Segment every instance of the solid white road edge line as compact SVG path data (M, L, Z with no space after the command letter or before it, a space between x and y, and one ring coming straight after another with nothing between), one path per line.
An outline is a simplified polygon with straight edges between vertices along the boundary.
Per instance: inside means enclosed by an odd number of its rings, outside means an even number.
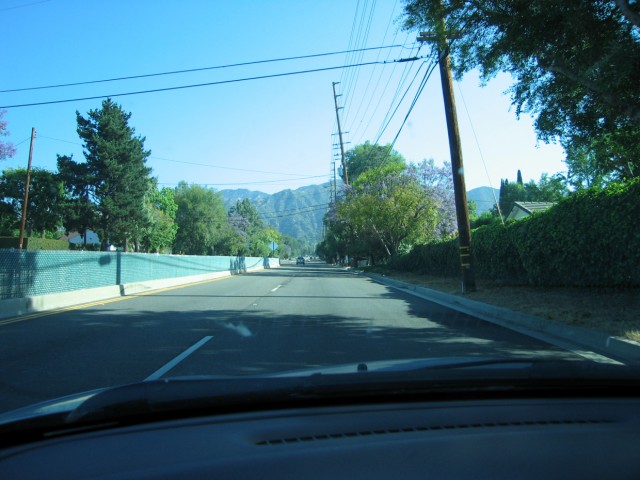
M177 356L155 372L146 378L144 381L148 381L155 380L159 378L173 368L179 363L206 343L214 337L212 336L205 336L199 341Z

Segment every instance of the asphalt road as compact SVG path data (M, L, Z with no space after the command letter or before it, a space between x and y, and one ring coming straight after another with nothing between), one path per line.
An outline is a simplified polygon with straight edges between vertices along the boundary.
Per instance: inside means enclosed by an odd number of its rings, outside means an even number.
M527 356L576 358L574 354L542 342L379 284L366 277L320 263L308 263L304 267L288 263L281 268L246 274L203 283L35 317L24 317L0 322L0 412L40 401L86 390L168 376L217 374L243 375L286 371L356 362L409 358L464 356Z

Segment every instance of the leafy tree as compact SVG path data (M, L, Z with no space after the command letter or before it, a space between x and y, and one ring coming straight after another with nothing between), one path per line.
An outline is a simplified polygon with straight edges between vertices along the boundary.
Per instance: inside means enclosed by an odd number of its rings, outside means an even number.
M86 167L82 167L69 157L64 157L63 177L72 192L72 199L86 198L95 206L95 217L92 221L101 239L103 250L110 243L123 245L126 250L131 240L139 240L139 232L147 226L148 219L145 214L144 206L145 196L149 190L151 169L145 165L150 152L144 149L144 137L136 136L134 128L129 125L131 114L123 111L121 107L110 99L103 101L100 109L90 110L86 118L76 111L77 131L84 144L84 153L86 160ZM84 200L76 205L77 209L78 223L88 223L90 207ZM70 219L69 224L75 223Z
M256 208L248 198L236 201L236 204L229 209L229 216L236 214L246 220L246 224L245 229L260 229L264 227L263 223Z
M89 165L86 163L78 163L72 160L72 156L63 156L57 155L58 178L63 182L65 189L65 200L63 212L63 224L66 231L77 231L81 234L86 246L87 237L86 232L92 228L96 228L98 220L98 211L92 195L92 186L95 182L89 170Z
M219 239L225 238L227 231L227 216L221 195L213 190L194 185L189 185L184 182L180 182L175 191L175 201L177 205L176 220L178 228L174 244L174 252L192 255L212 255L223 252L217 252L216 246L220 247Z
M508 216L512 209L516 201L531 202L557 202L568 195L569 191L564 178L560 175L550 175L543 173L537 183L532 180L525 184L517 181L514 183L508 181L508 179L501 180L499 199L500 211L504 219ZM497 210L492 213L497 215ZM521 174L519 177L521 181Z
M355 240L352 226L344 219L339 216L335 204L324 216L325 234L323 239L317 246L315 252L319 256L328 262L335 263L342 261L349 253L354 251L354 246Z
M237 200L236 204L229 209L228 214L228 220L234 234L228 237L228 241L234 246L233 253L235 255L254 256L253 243L257 234L262 230L263 226L262 222L257 211L249 199L245 199L241 200Z
M558 202L569 194L569 191L563 176L559 175L548 175L547 173L543 173L537 183L532 180L523 187L525 187L526 197L528 201L547 202Z
M433 159L426 159L418 164L410 164L408 168L408 173L421 185L430 201L436 207L438 216L436 230L438 237L442 239L449 238L457 232L457 223L453 183L451 167L450 163L446 162L441 167L437 167Z
M477 203L473 200L468 200L467 203L467 207L469 218L472 220L478 217L477 212Z
M287 259L296 257L302 254L299 244L300 244L299 240L289 235L281 234L280 239L281 243L279 244L278 251L279 257Z
M470 222L470 226L472 230L484 225L489 225L494 224L501 223L500 217L498 216L495 207L493 210L485 211L481 215L473 217Z
M62 183L55 174L47 170L35 168L31 171L26 223L25 229L27 236L37 235L44 237L49 233L56 232L62 223L62 206L64 202L64 195ZM0 223L5 234L12 234L19 230L24 202L27 171L23 168L17 169L6 169L0 178L0 198L2 219Z
M604 162L598 160L597 156L596 147L592 148L579 144L569 143L565 147L566 156L565 161L568 171L565 181L575 189L585 189L596 186L603 187L607 185L613 181L615 177L612 173L608 173L603 166Z
M249 255L247 244L246 235L239 231L234 227L233 220L229 218L228 222L224 223L220 228L216 234L216 243L214 246L215 251L222 255L237 256L245 256Z
M281 234L272 227L268 226L258 232L253 236L251 245L252 249L252 256L257 256L268 257L272 255L272 250L271 243L275 242L279 245L282 243Z
M144 250L157 253L170 250L174 242L178 228L178 226L175 221L178 206L175 200L175 193L174 189L165 187L158 189L154 180L145 200L145 209L148 221L146 228L143 229L141 242Z
M10 203L6 203L3 199L0 203L0 236L18 236L18 228L19 228L13 207Z
M538 137L545 141L560 139L563 144L589 149L595 153L594 159L603 173L622 179L638 176L640 171L640 81L640 44L638 3L627 0L576 0L565 2L545 0L462 1L458 0L410 0L405 6L405 28L433 31L440 40L451 38L449 45L454 72L458 78L472 69L480 69L483 81L487 81L500 72L509 72L515 80L510 92L517 113L526 112L533 114Z
M338 214L353 230L354 236L361 242L368 255L374 259L394 257L405 247L435 237L435 229L437 218L436 207L427 196L419 183L399 165L387 165L361 174L343 201L336 206Z
M527 201L524 185L517 182L511 182L507 179L503 179L501 182L499 194L499 202L500 212L503 218L507 217L511 211L516 201Z
M228 214L229 222L236 234L235 239L239 243L237 248L238 254L253 256L267 256L271 255L271 242L280 243L281 234L271 227L265 226L259 215L257 210L250 200L245 198L237 201L235 205L230 208ZM234 237L230 237L230 241L234 242Z
M376 144L372 144L368 141L363 144L354 147L345 154L349 179L350 183L354 183L361 174L368 170L378 168L387 165L394 165L405 166L405 161L404 157L392 148L390 144L383 146Z
M11 135L7 128L7 122L3 120L6 110L0 110L0 160L4 160L15 156L16 150L12 143L5 141L1 140L1 137L5 137Z

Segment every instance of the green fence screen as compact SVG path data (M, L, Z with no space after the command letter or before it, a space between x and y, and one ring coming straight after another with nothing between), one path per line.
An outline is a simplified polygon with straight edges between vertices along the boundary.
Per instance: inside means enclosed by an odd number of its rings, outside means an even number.
M253 257L184 256L113 252L63 251L28 251L0 250L0 299L19 298L67 291L124 284L134 282L173 278L217 272L241 273L249 269L268 267L274 259Z

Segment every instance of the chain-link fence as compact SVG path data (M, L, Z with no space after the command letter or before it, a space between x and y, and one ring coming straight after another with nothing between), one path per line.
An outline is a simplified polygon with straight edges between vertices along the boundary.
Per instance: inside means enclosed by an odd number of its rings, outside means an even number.
M249 269L265 267L269 260L258 257L230 257L188 256L109 252L63 251L26 251L0 250L0 299L19 298L68 291L168 278L172 278L216 272L228 271L232 273L240 273Z

